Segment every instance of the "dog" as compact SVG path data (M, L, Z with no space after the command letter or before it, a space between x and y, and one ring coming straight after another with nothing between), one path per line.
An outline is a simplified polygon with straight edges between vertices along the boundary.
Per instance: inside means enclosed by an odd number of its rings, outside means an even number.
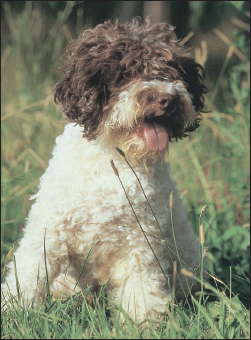
M67 275L77 281L84 264L84 270L77 284L83 289L90 285L94 291L106 284L116 304L138 322L150 317L156 317L165 312L174 292L178 299L197 289L197 285L193 278L184 276L180 271L184 268L194 271L199 265L199 243L189 223L186 211L170 174L169 166L165 161L170 142L181 139L199 127L206 89L202 79L203 67L194 61L190 51L177 39L172 26L166 23L159 23L152 25L148 22L142 24L136 19L130 23L122 24L110 20L84 32L68 48L64 64L60 69L63 75L53 90L56 104L62 105L63 114L67 121L64 132L57 139L48 168L41 178L38 192L32 197L35 201L30 210L24 235L15 254L15 261L8 264L9 271L2 287L2 296L17 295L17 277L24 308L35 298L37 304L41 301L47 276L53 290L58 278L62 289L62 276ZM177 268L177 276L174 272L174 262Z

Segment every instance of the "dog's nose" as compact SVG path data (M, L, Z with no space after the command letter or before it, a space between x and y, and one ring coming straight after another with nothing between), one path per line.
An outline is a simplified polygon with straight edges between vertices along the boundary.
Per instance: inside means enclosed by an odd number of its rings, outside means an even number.
M166 109L169 104L170 98L170 96L166 93L159 93L157 97L157 102L161 110L162 109Z

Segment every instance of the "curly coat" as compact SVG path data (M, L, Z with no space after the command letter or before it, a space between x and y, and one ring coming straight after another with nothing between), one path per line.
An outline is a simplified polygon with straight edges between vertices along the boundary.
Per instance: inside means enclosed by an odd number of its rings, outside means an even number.
M182 276L182 267L196 272L200 259L200 245L190 226L185 208L164 158L170 139L184 137L187 132L197 128L203 106L203 95L206 90L199 73L204 69L195 62L187 49L178 42L172 27L166 24L142 25L135 20L130 24L120 25L109 21L83 33L68 49L68 57L63 67L64 77L59 81L54 90L56 103L62 103L65 117L74 123L67 124L62 135L58 136L48 168L41 178L38 192L32 197L35 201L30 211L23 237L15 254L15 260L8 264L9 271L2 289L2 304L8 304L11 296L22 296L22 306L38 305L43 301L45 282L49 282L53 293L71 295L79 282L79 290L91 285L93 292L97 291L106 283L115 303L139 323L147 317L157 318L166 312L167 305L173 300L173 291L178 299L199 288L193 277ZM133 174L121 154L116 151L116 147L121 148L128 158L134 160ZM131 210L132 206L140 221L140 228ZM172 268L175 260L177 269ZM114 161L112 170L110 160ZM169 198L172 192L172 204ZM177 278L173 275L177 270Z
M203 67L195 62L188 49L183 46L177 39L173 27L166 23L158 23L151 26L148 22L144 25L140 25L139 21L135 20L131 23L119 24L110 20L99 25L94 29L85 31L79 38L74 41L68 49L68 56L64 64L59 70L65 72L63 76L54 88L55 103L63 105L63 113L68 121L77 123L84 127L83 136L89 140L94 140L101 133L104 122L109 112L117 101L122 88L127 85L133 80L139 79L147 81L155 79L167 79L171 81L182 81L185 85L192 98L192 103L197 113L197 117L192 124L184 130L177 122L167 118L166 124L172 128L172 137L179 138L185 137L187 131L193 131L198 127L204 103L203 95L207 90L203 84L200 72L204 73Z

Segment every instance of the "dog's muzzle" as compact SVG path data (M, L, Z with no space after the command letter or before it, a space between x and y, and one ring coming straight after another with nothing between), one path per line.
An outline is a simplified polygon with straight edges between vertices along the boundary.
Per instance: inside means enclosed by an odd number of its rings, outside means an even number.
M154 105L156 111L151 115L147 116L143 123L136 126L136 135L140 138L144 140L148 145L152 151L163 151L167 148L169 140L169 136L167 131L165 127L161 123L161 116L165 116L168 117L172 112L172 107L175 100L174 96L168 93L164 92L160 92L154 99L155 102Z

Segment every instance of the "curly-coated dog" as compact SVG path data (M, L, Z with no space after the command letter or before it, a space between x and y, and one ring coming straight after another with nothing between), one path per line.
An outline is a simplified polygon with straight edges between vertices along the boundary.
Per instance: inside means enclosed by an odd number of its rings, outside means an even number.
M9 272L1 290L4 295L16 294L16 272L24 304L30 303L33 297L39 302L43 293L46 274L44 255L45 244L48 277L51 284L65 272L77 280L91 248L93 247L78 284L83 289L89 285L96 291L102 284L107 284L115 302L137 321L163 313L172 295L172 282L176 282L175 293L178 298L197 288L192 278L185 277L179 270L183 267L193 270L199 264L199 244L189 224L186 212L174 183L170 176L168 164L163 160L170 141L180 139L199 126L206 88L202 81L203 66L195 62L188 49L179 42L172 27L165 23L141 25L136 19L129 24L120 24L108 21L84 32L68 49L67 59L61 69L64 75L54 88L55 103L62 104L64 115L68 122L62 135L58 137L48 168L42 177L37 194L33 196L36 200L30 211L23 237L15 254L16 270L13 261L8 265ZM172 213L173 217L173 229L171 221L169 203L171 191L174 193ZM173 280L173 262L177 260L177 278ZM151 206L150 207L139 184L138 178ZM137 177L127 164L126 158L132 166ZM118 152L116 146L123 151Z

